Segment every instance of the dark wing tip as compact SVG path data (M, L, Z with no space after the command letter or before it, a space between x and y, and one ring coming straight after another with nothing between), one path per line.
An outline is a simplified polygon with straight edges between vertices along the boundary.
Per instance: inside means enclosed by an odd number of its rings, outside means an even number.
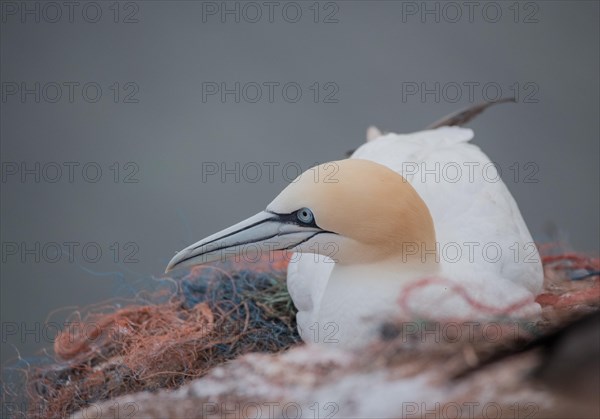
M448 115L428 126L426 129L433 129L445 126L460 126L469 122L488 108L494 105L509 102L516 103L516 98L512 97L504 98L498 100L481 103L473 105Z

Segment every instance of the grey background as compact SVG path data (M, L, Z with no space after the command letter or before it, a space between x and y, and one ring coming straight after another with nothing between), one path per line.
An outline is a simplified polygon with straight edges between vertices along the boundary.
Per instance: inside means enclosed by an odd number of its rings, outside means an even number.
M498 106L472 122L477 144L504 169L503 177L516 199L536 240L562 239L576 250L598 253L599 246L599 10L597 1L553 1L522 4L516 24L510 2L499 2L503 17L495 24L482 14L483 2L470 23L465 15L455 24L448 8L437 23L434 16L402 16L402 2L339 1L334 24L322 21L335 7L321 2L319 23L313 22L312 2L300 3L304 16L296 24L284 21L281 2L271 24L265 16L257 23L242 21L203 15L201 2L136 1L133 6L120 5L119 23L113 23L113 2L98 2L104 14L98 23L87 23L77 8L71 24L66 16L56 23L4 14L1 26L1 79L3 83L97 82L104 92L98 103L87 103L78 89L72 104L64 96L58 103L10 95L1 104L1 161L21 164L77 162L96 162L104 171L98 183L85 182L79 170L70 184L65 173L57 183L8 176L1 185L1 242L6 243L95 242L104 252L99 263L87 263L78 247L71 262L65 253L57 263L6 255L1 270L2 363L12 365L19 353L26 361L35 361L52 342L53 329L42 326L44 321L60 322L75 308L153 288L174 251L262 209L287 183L282 166L293 162L305 170L317 162L333 161L364 141L366 127L373 124L387 131L406 132L417 131L445 114L470 104L468 96L453 104L446 97L402 98L403 83L495 82L509 95L511 84L535 83L537 102ZM216 95L202 101L202 82L237 82L299 82L304 94L297 103L287 103L277 90L273 102L221 101ZM202 162L222 164L281 162L271 181L266 172L255 182L213 176L202 182ZM138 263L114 263L110 244L136 242ZM132 82L139 87L135 103L114 103L110 84ZM314 103L310 84L336 83L338 103ZM114 182L110 164L137 164L137 183ZM529 161L538 165L537 183L526 183L523 171L515 181L509 167L516 163L522 170ZM134 11L138 23L122 23L124 13ZM475 102L482 100L481 90L476 91ZM538 22L524 22L526 15Z

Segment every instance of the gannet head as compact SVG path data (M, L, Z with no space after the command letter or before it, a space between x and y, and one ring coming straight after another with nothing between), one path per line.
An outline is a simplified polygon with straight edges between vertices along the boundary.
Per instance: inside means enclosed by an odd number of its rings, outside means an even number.
M323 164L312 168L302 174L289 185L261 212L235 225L202 240L177 253L169 263L166 271L185 266L191 266L242 254L286 249L294 252L322 254L329 257L339 264L352 264L371 263L392 258L399 258L406 262L414 261L414 245L434 248L435 236L432 218L426 205L411 185L400 175L384 166L368 160L348 159Z

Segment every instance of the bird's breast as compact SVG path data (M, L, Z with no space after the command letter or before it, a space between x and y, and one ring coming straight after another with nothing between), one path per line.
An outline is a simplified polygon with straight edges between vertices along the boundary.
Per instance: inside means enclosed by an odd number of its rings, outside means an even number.
M381 324L397 315L399 311L398 298L403 287L406 283L408 274L399 270L387 270L383 271L382 266L343 267L336 265L331 274L320 304L313 317L313 321L309 326L312 333L302 330L303 339L308 342L352 348L364 346L378 337Z

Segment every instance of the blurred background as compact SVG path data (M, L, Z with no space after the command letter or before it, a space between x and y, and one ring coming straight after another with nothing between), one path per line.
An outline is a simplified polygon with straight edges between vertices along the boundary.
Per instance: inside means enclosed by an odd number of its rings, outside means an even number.
M418 131L444 115L474 103L514 95L519 103L492 108L472 122L476 143L497 163L536 241L562 240L574 249L597 254L599 246L599 2L587 1L511 2L296 1L256 2L126 1L68 2L2 2L0 12L1 128L1 360L3 367L38 361L71 311L115 297L131 297L156 285L173 252L262 209L297 173L318 163L337 159L364 142L368 125L399 133Z

